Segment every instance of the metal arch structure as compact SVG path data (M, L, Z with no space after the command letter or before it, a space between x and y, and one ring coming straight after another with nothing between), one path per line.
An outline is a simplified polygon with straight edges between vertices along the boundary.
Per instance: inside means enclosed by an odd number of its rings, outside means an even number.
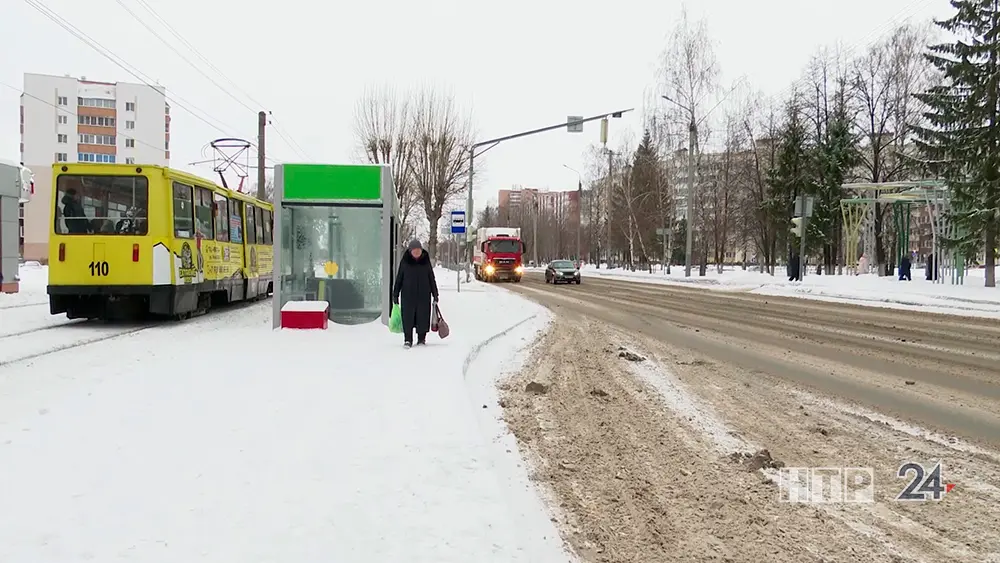
M900 189L895 183L852 183L840 185L842 189L855 192L859 197L842 199L840 203L846 240L845 249L845 265L849 273L870 273L858 271L859 262L858 247L863 243L864 255L871 257L875 255L875 203L880 202L880 193ZM872 264L869 259L869 270Z
M866 234L865 247L866 253L874 251L874 217L875 203L893 204L895 224L900 240L896 250L899 254L908 249L910 218L913 205L924 204L932 229L932 260L935 272L932 277L933 283L943 283L942 273L950 274L952 284L964 284L965 263L959 252L944 253L941 237L955 236L955 226L948 221L947 213L950 209L950 194L942 181L927 180L915 181L875 183L855 183L842 185L843 189L864 192L873 197L841 199L841 204L847 240L847 265L856 271L858 243L863 226Z
M212 141L209 144L213 150L213 169L219 176L224 187L231 189L226 178L226 172L233 171L238 179L238 185L234 190L242 193L246 179L249 175L250 165L250 149L252 145L250 141L238 138L220 138Z

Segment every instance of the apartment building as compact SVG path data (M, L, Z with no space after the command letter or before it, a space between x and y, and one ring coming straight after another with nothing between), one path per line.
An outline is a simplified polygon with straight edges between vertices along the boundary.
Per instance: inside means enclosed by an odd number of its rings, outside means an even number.
M545 189L531 188L516 185L509 189L501 189L498 193L498 208L500 217L505 219L517 217L528 211L532 201L537 201L539 210L559 218L570 225L577 225L581 218L580 194L576 190L568 191L550 191Z
M23 259L45 261L48 255L48 241L52 187L51 166L58 162L84 162L168 165L170 156L170 108L166 101L165 88L142 84L102 82L73 77L25 73L20 105L21 161L35 173L35 194L31 201L22 205Z

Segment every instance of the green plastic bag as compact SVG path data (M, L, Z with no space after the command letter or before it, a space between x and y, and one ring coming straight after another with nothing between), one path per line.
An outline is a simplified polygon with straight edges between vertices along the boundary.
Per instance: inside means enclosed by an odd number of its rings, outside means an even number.
M399 304L393 304L392 307L389 322L389 329L391 333L399 334L403 332L403 327L401 315L401 310Z

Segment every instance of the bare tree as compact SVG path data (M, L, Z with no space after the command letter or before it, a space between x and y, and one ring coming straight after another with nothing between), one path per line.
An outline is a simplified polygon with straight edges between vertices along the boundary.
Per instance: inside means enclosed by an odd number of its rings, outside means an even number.
M663 53L661 67L662 78L665 94L677 107L684 119L685 124L697 134L696 144L701 145L704 138L703 132L697 129L709 110L706 106L718 89L719 67L709 33L706 20L691 22L685 8L680 19L671 34L667 47ZM689 186L693 186L687 199L687 204L692 211L696 209L697 193L697 183L694 178L688 178ZM697 217L693 224L698 225Z
M860 110L856 119L856 126L865 140L865 147L861 154L862 164L862 179L871 182L888 182L908 179L913 170L914 162L905 155L912 135L909 125L919 121L921 109L912 97L925 84L927 64L921 56L929 38L926 31L907 24L895 29L891 36L873 46L865 55L855 61L852 76L856 102ZM875 203L876 260L879 267L879 275L885 275L889 264L883 237L883 229L887 207Z
M438 236L438 225L445 205L464 190L470 173L467 149L473 141L473 131L471 118L460 113L453 96L440 93L433 90L424 90L416 98L412 108L412 132L413 153L410 166L413 184L429 224L428 249L432 256L436 256Z
M407 235L411 235L415 228L409 224L412 212L419 201L414 186L411 163L414 149L411 116L411 104L405 95L400 95L392 86L382 85L368 88L356 102L354 114L354 136L364 160L372 164L386 164L390 166L394 188L402 213L401 222Z

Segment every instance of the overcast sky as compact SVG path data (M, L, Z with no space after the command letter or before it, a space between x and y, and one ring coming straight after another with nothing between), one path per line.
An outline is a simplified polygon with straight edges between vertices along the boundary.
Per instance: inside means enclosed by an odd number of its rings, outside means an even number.
M434 86L451 92L473 115L481 140L564 122L567 115L588 115L635 107L630 119L612 120L612 144L629 128L636 136L644 98L655 96L660 55L682 7L681 1L622 0L602 3L559 0L513 0L473 3L457 0L395 0L342 2L234 0L29 0L42 3L153 80L167 87L172 108L171 165L212 177L211 166L187 166L191 162L212 157L206 142L225 135L255 139L257 102L273 113L276 124L300 149L271 134L268 154L281 161L353 162L352 119L355 102L366 85L387 82L399 87ZM692 18L707 18L725 85L745 75L752 88L774 95L785 93L819 47L840 43L846 51L860 52L899 23L949 15L947 0L842 0L825 2L782 0L705 0L688 5ZM5 0L0 25L0 82L20 89L25 72L81 76L103 81L142 82L30 7L26 0ZM484 155L476 190L477 207L496 197L496 190L516 184L562 190L575 188L577 177L562 164L583 170L586 146L598 142L599 125L593 122L580 135L557 131L501 144ZM19 152L18 92L0 84L0 157L17 160ZM230 85L145 10L146 3L239 88L227 88L245 107L196 70L192 62L224 88ZM124 7L139 15L189 60L185 60L139 24ZM215 128L187 111L206 116Z

